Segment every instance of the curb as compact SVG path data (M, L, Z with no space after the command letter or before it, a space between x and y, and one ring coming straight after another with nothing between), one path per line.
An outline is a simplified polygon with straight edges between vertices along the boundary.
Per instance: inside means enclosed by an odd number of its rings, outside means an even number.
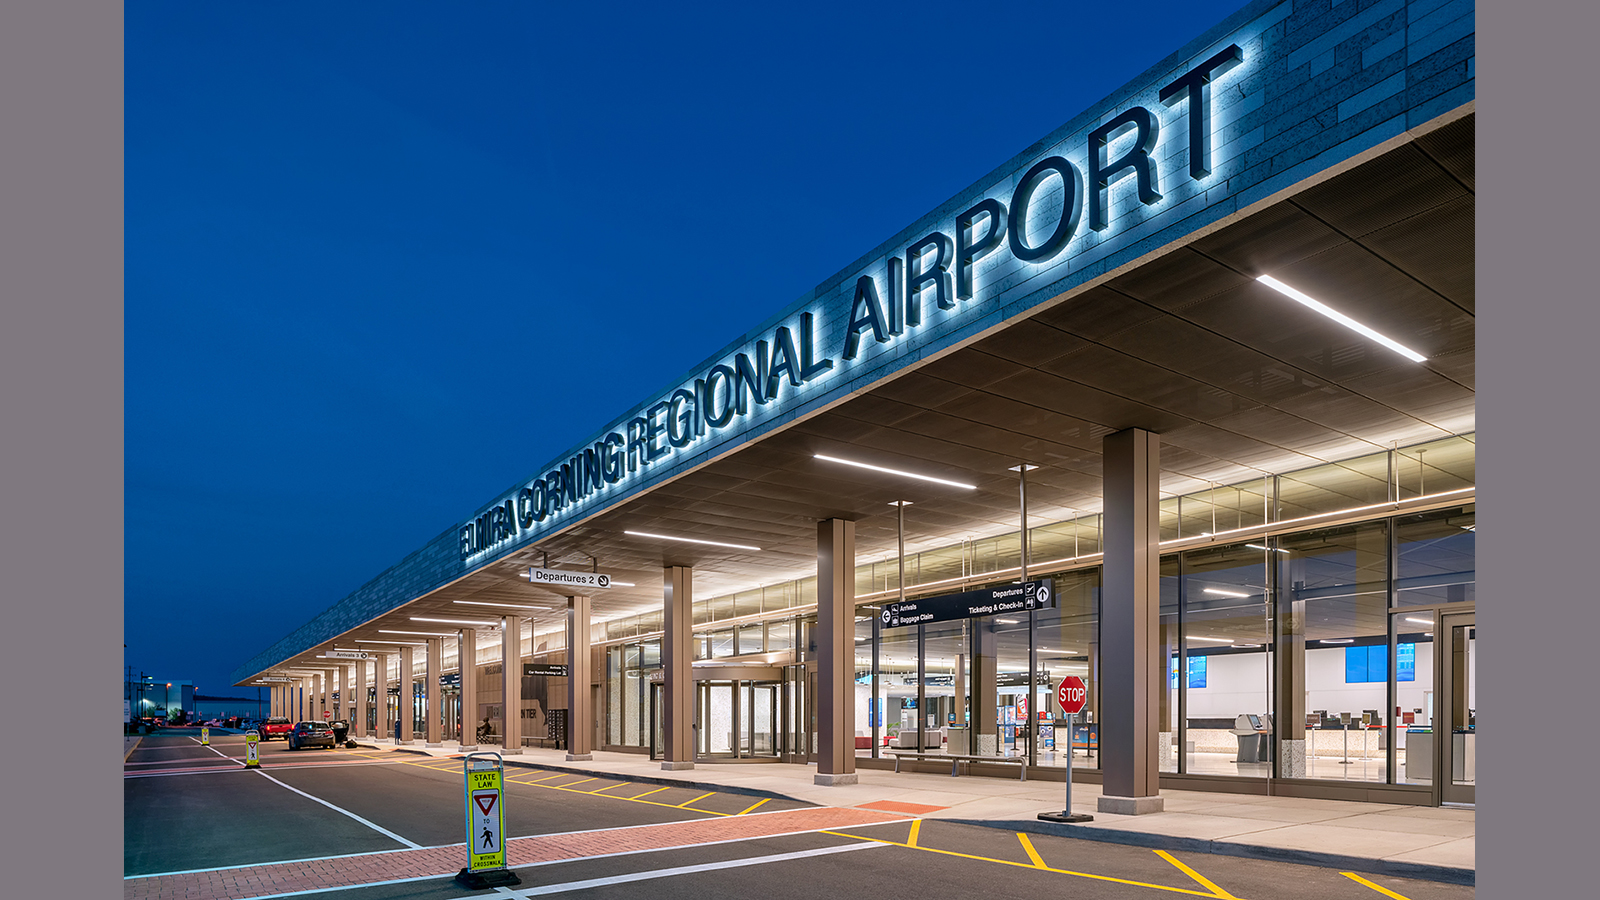
M1035 820L987 820L951 818L942 820L983 827L1166 850L1256 859L1470 886L1475 886L1475 869L1386 860L1314 851L1263 846L1199 838L1192 838L1096 827L1087 825L1071 825Z

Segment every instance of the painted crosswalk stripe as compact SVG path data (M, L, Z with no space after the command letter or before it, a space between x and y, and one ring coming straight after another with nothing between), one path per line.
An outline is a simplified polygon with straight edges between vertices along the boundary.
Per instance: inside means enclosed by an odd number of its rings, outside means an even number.
M886 846L880 843L872 842L814 849L810 850L640 872L536 887L523 890L508 889L500 892L506 896L524 898L605 887L621 884L710 871L767 864ZM470 900L469 896L458 900Z

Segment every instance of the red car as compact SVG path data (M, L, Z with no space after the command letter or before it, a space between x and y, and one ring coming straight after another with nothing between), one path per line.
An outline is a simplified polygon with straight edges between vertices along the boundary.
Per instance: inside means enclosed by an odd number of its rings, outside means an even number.
M263 742L275 738L288 739L290 733L294 727L292 720L286 717L271 717L263 721L257 730Z

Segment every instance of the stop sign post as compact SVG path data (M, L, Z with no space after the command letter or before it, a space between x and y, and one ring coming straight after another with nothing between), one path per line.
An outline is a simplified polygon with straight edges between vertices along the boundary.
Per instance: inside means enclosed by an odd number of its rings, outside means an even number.
M1077 714L1082 711L1087 701L1087 688L1083 680L1076 676L1064 676L1056 688L1056 699L1067 717L1066 752L1067 765L1066 780L1066 802L1064 811L1057 813L1042 813L1038 815L1039 820L1062 823L1076 823L1093 821L1093 816L1072 813L1072 778L1073 730Z

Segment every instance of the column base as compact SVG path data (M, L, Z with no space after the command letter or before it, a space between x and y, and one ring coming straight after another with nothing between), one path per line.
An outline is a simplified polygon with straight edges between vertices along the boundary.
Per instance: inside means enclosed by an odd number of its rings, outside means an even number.
M438 749L443 747L443 744L438 742L425 742L423 746L429 749Z
M1306 751L1306 740L1280 740L1279 747L1280 778L1307 778Z
M565 761L590 761L594 758L591 753L576 754L568 753L565 757Z
M674 771L694 769L695 765L693 761L679 760L674 761L662 761L661 765L661 769L667 771Z
M858 773L818 773L814 775L814 783L818 785L829 786L852 784L858 784Z
M396 746L410 746L415 743L413 740L402 739L395 741Z
M521 755L524 751L520 748L512 748L508 749L504 748L500 751L502 756L506 756Z
M1165 799L1159 796L1133 797L1102 796L1098 800L1098 812L1122 815L1140 815L1163 812Z
M477 745L460 745L458 749L462 752L476 752L478 749Z

